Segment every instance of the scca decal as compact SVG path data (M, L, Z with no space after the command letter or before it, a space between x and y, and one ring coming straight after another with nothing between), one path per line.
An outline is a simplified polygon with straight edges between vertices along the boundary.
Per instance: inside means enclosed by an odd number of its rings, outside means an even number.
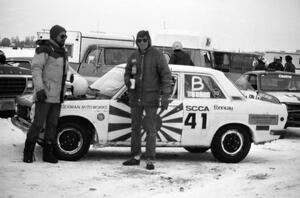
M193 106L187 105L186 107L186 111L209 111L209 108L206 106Z

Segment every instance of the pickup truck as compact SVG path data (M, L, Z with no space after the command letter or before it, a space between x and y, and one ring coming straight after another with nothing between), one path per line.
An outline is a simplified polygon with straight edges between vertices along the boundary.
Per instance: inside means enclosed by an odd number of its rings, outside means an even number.
M15 100L16 96L28 93L31 93L33 90L33 84L32 80L31 71L25 68L19 67L13 65L7 64L0 64L0 115L5 114L5 112L14 111L15 109Z
M67 50L68 54L68 59L70 64L79 74L87 79L89 84L90 84L100 77L116 65L126 62L128 57L135 49L135 41L134 36L130 35L117 35L102 33L92 32L94 33L83 33L79 31L67 31L68 38L66 40L65 46ZM38 39L49 39L49 30L44 30L37 33Z

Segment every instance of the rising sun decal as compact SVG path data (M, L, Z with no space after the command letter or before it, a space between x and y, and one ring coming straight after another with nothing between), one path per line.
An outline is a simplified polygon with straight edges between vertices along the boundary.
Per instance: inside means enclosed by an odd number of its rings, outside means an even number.
M157 142L179 142L181 138L182 131L183 109L183 103L177 106L172 106L172 103L167 110L163 111L158 110L156 119L157 131ZM110 115L108 129L108 141L116 142L121 141L130 141L131 133L131 128L130 107L126 105L118 103L116 104L110 105L109 113ZM145 141L146 137L146 132L142 126L141 134L142 132L142 141ZM143 126L145 125L144 115L143 117Z

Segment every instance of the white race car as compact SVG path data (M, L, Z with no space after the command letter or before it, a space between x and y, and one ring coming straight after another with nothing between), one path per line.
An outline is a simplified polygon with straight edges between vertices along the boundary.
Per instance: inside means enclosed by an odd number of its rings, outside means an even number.
M288 111L288 119L285 127L300 127L300 75L294 73L279 71L249 71L240 76L238 80L235 83L245 96L249 98L252 98L271 101L286 104Z
M251 143L258 144L278 139L285 132L283 129L287 120L287 110L285 105L281 104L245 98L242 94L222 72L208 68L176 65L169 65L172 72L172 84L173 88L168 109L164 111L157 110L157 146L182 147L191 152L204 152L209 149L216 158L223 162L235 163L245 159L250 149ZM130 146L131 128L130 108L128 104L127 88L124 84L123 76L125 71L125 64L115 67L91 85L87 95L76 98L70 98L63 103L56 136L55 153L59 159L68 160L78 160L88 152L91 143L97 146ZM26 130L30 124L30 98L24 96L17 99L17 115L11 120L15 125ZM145 146L146 131L142 130L142 141Z

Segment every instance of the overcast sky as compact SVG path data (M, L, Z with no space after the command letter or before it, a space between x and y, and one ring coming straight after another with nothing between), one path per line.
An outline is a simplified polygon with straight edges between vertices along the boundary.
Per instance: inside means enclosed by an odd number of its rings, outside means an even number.
M179 29L197 32L211 37L213 46L217 49L250 51L257 50L277 50L294 51L300 48L300 0L0 0L1 4L0 11L0 38L8 37L9 38L17 36L22 40L27 36L36 36L36 32L42 29L49 29L56 24L60 24L69 30L92 31L101 31L109 33L128 34L135 34L142 29L146 29L153 33L162 29Z

